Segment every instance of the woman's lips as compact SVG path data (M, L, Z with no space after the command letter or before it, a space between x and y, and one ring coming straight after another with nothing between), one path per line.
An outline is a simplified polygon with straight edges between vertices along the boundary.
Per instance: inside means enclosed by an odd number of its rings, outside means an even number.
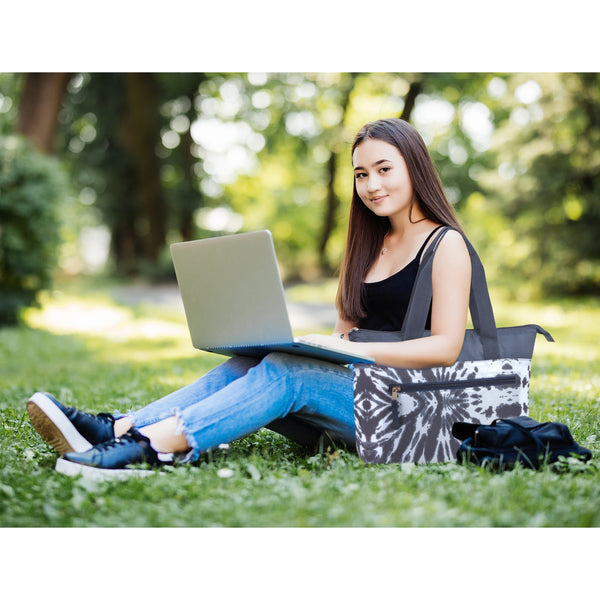
M376 196L371 199L371 202L374 204L378 204L382 202L387 196L385 195L379 195L381 196Z

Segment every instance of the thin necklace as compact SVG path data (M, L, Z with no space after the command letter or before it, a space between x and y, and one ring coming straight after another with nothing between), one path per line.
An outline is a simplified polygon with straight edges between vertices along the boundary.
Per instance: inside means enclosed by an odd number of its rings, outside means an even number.
M388 250L385 246L382 247L381 254L381 255L385 255L384 254L389 251ZM387 236L388 235L384 236L383 243L384 244L387 237Z

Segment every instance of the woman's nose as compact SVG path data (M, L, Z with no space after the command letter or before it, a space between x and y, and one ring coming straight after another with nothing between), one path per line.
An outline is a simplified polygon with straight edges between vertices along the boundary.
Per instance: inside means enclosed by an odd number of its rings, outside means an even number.
M376 190L380 189L380 179L376 175L372 175L368 177L367 186L367 190L370 192L376 191Z

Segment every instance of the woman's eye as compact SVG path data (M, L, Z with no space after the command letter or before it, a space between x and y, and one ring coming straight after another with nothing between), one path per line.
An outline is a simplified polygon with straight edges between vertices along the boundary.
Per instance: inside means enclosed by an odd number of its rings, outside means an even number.
M365 177L365 174L363 173L356 173L355 176L356 180L361 179Z
M391 168L389 167L383 167L380 169L380 173L384 173L388 172Z

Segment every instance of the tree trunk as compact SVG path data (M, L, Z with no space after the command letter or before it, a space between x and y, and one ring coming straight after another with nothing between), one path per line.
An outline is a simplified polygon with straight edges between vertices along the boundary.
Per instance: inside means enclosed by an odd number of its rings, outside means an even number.
M327 164L328 181L327 186L327 200L326 210L321 239L319 247L319 257L321 269L328 275L333 272L326 255L326 246L337 221L337 215L340 202L334 188L337 169L337 153L332 151Z
M194 168L194 158L191 151L193 140L189 128L181 137L180 149L183 173L183 182L181 185L184 196L181 199L179 216L179 231L182 238L185 241L191 240L194 232L194 224L193 217L195 211L201 203L200 192L195 189L195 184L193 168Z
M207 79L206 74L200 73L198 74L190 74L181 80L183 85L182 95L188 99L190 107L186 114L190 122L190 127L186 132L182 133L179 148L183 179L178 205L178 227L182 240L187 241L192 239L195 233L194 218L195 211L204 205L204 196L197 182L198 177L195 173L194 168L198 160L192 153L192 149L194 141L191 134L191 125L196 117L195 101L200 84Z
M156 264L161 251L166 243L166 208L160 176L160 164L154 149L159 141L158 117L159 113L157 83L152 73L132 73L126 75L127 110L124 121L124 144L131 154L136 172L140 215L138 226L138 234L143 242L144 256L151 264Z
M25 77L25 83L19 107L19 113L17 131L30 139L37 150L48 154L54 152L54 142L58 115L70 76L68 73L27 73Z
M335 182L337 170L337 154L335 147L340 136L349 103L351 93L354 87L357 74L351 72L349 81L346 88L340 105L342 109L342 117L340 121L339 131L336 135L333 141L330 156L327 165L327 194L325 215L319 248L319 260L321 268L327 275L331 275L333 270L327 258L326 251L327 244L337 222L340 201L335 191Z
M408 122L410 121L411 115L414 108L416 99L418 95L422 92L424 84L423 79L419 79L410 83L409 89L405 98L404 106L401 114L399 118Z
M122 276L132 276L138 274L136 242L136 237L134 224L123 218L120 222L116 223L111 226L111 254L115 257L117 273Z

